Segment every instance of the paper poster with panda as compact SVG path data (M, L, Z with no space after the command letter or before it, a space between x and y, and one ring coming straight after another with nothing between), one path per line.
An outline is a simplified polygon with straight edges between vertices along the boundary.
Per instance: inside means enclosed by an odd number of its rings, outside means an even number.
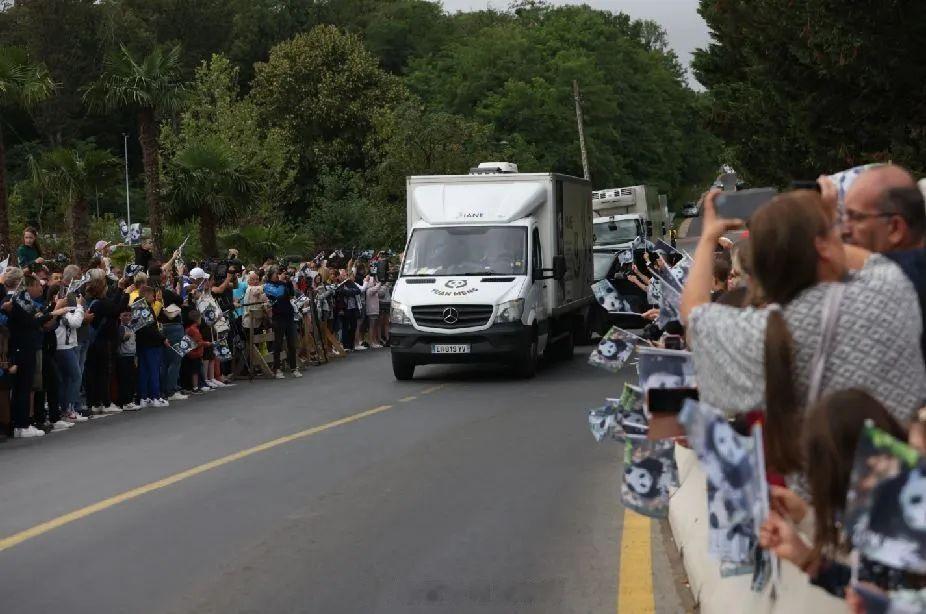
M649 431L649 419L644 408L642 390L638 387L625 383L623 391L618 403L619 407L618 414L618 425L625 438L632 439L646 439Z
M192 338L185 334L179 341L171 346L172 350L182 357L186 356L191 350L195 349L198 345Z
M614 372L618 371L624 367L636 347L642 345L650 345L647 341L629 332L613 326L602 338L597 347L590 355L589 364Z
M697 381L690 352L652 347L640 347L637 352L638 358L637 366L640 385L645 397L646 391L653 388L672 389L691 389L697 387Z
M221 338L215 342L214 347L216 358L223 362L231 361L233 356L226 338Z
M660 328L664 328L669 322L676 321L680 321L680 294L671 286L664 283L660 283L660 295L658 305L659 315L655 323Z
M590 431L596 442L600 442L608 436L614 436L615 432L618 427L617 419L617 415L619 408L616 400L612 399L607 399L606 405L588 411L588 422Z
M629 301L618 292L608 280L604 279L597 282L591 286L597 301L601 307L611 314L619 314L640 315L633 310Z
M139 273L144 272L144 266L135 264L128 264L125 268L125 277L129 278L133 278Z
M708 530L708 552L722 562L721 575L735 575L753 572L755 562L758 528L767 508L767 500L763 503L762 498L766 490L763 458L758 458L762 453L761 439L739 436L720 411L706 404L687 400L678 418L685 429L689 443L696 454L706 476L707 486L709 523Z
M847 497L845 523L853 544L868 560L916 574L926 574L926 460L905 443L872 426L866 426L859 439Z
M623 506L643 515L656 518L667 518L671 491L678 485L678 472L674 457L674 442L670 440L652 441L644 439L627 439L625 446L621 500Z
M662 294L661 287L662 283L660 279L656 277L652 277L647 287L647 303L650 305L659 305L661 300Z
M138 298L131 306L131 315L127 328L136 333L143 328L154 323L154 314L148 302L142 298Z
M685 259L682 259L669 269L669 272L678 283L679 283L683 288L687 280L693 262Z
M130 225L124 220L119 219L119 223L120 235L124 244L129 245L138 245L140 242L142 232L140 223L134 223Z

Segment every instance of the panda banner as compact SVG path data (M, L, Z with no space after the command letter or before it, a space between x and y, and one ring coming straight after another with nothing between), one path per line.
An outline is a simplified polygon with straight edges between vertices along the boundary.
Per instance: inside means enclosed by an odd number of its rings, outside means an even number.
M630 303L626 298L621 296L609 281L605 279L597 282L591 286L596 299L603 309L611 314L616 314L639 315L639 312L634 311Z
M134 223L130 225L124 220L119 219L119 223L120 235L124 244L129 245L138 245L140 241L142 232L140 223Z
M642 345L650 345L647 341L629 332L613 326L602 338L597 347L589 356L589 364L614 372L619 371L628 361L636 347Z
M669 502L671 491L678 486L678 472L674 457L674 442L670 440L653 441L645 439L626 439L621 491L621 501L623 506L645 516L656 518L666 518L668 514Z
M233 355L229 346L227 338L221 338L215 342L214 347L215 354L217 359L222 362L232 361Z
M662 299L661 281L655 277L650 280L649 284L647 287L647 302L651 305L659 305Z
M131 306L131 316L127 328L132 331L136 332L149 325L154 323L154 315L147 301L142 298L138 298Z
M626 439L646 439L649 434L649 418L644 408L642 389L625 383L624 389L619 401L618 425Z
M905 443L872 426L866 426L859 439L846 503L845 525L847 534L852 536L853 544L868 561L916 574L926 574L926 460Z
M185 334L177 343L172 345L171 349L181 357L183 357L192 350L196 348L198 345L192 338Z
M590 431L595 440L600 443L603 439L610 435L614 436L618 427L617 416L619 408L615 399L607 399L607 404L601 407L589 410L588 415L588 422Z
M709 522L708 531L708 552L721 562L721 576L728 576L752 573L757 567L757 558L760 554L757 537L760 524L765 520L767 504L763 451L760 438L739 436L720 411L706 404L688 400L678 418L685 429L688 440L706 474ZM759 565L764 569L769 569L767 565Z

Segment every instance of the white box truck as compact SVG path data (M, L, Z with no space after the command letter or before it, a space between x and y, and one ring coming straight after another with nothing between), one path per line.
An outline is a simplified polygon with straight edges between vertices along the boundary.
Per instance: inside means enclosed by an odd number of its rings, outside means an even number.
M607 188L593 193L593 199L595 246L609 248L627 248L638 235L648 238L664 238L668 231L665 199L658 194L658 190L652 186L639 185L619 188Z
M466 175L408 177L407 182L408 241L392 297L390 319L391 351L394 374L398 380L412 379L417 364L491 362L511 365L522 377L533 377L540 356L555 344L564 355L572 356L574 336L586 334L589 308L593 301L592 280L591 186L587 180L551 173L519 173L512 163L483 163Z

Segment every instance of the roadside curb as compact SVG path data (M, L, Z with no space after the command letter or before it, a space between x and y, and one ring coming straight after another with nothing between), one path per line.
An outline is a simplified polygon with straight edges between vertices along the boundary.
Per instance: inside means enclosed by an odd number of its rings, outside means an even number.
M681 555L692 593L702 614L727 614L731 612L764 612L780 614L840 614L846 611L844 602L811 585L806 576L790 563L782 562L781 579L776 601L771 599L769 586L761 594L750 591L751 575L721 578L719 562L708 554L708 522L706 480L694 452L684 447L676 446L676 458L681 486L670 501L669 520L674 538Z

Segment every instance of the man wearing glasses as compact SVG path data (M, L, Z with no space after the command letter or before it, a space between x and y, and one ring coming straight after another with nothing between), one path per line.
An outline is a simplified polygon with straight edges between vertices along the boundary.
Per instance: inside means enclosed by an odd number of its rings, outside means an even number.
M843 220L843 236L846 243L850 243L874 252L879 252L899 265L916 290L918 295L924 326L922 345L923 352L926 357L926 248L926 203L911 174L900 166L884 165L865 171L852 185L846 194Z
M926 210L923 198L909 172L899 166L886 165L873 168L863 173L852 185L846 195L843 222L844 241L874 252L884 253L922 248L926 237Z

